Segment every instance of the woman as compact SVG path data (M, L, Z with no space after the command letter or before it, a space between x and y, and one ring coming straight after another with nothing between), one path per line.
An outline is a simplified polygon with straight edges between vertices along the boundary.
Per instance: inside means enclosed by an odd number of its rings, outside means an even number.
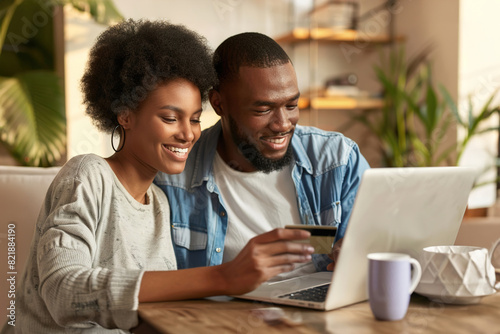
M81 83L87 111L97 127L112 134L112 145L116 153L105 159L92 154L78 156L68 161L52 183L39 216L26 271L22 278L17 297L18 317L15 328L17 333L126 333L138 323L137 312L138 302L198 298L211 295L243 293L249 291L276 274L288 270L296 263L310 260L311 247L288 241L307 238L307 231L276 230L254 238L233 261L220 266L182 270L177 271L170 233L168 201L163 192L152 183L157 172L178 173L182 171L189 152L200 135L200 119L202 104L215 80L207 46L201 37L183 27L160 21L155 22L130 20L107 29L98 39L90 54L90 60ZM113 143L114 133L120 133L120 143Z

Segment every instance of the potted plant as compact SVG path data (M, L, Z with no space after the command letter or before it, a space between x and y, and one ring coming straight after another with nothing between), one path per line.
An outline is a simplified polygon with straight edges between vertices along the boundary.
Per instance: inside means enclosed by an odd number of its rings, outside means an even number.
M494 91L479 110L479 113L474 106L472 95L468 97L467 109L465 117L461 116L456 103L451 97L444 87L441 87L442 92L453 115L458 128L463 133L462 138L456 145L456 156L453 165L459 165L464 152L471 139L493 131L499 132L500 128L497 126L489 126L485 127L484 125L494 115L500 115L500 106L493 104L494 99L498 91ZM469 217L486 216L488 213L488 208L467 208L464 216ZM492 161L491 165L483 167L483 173L491 168L497 166L497 172L500 165L500 145L497 149L497 157L492 157ZM499 186L498 183L500 179L497 177L487 181L477 182L474 187L476 188L493 183L497 183L497 194Z
M498 91L494 91L479 109L475 107L474 97L469 95L465 116L461 116L457 104L443 85L437 91L432 81L431 68L428 58L429 50L424 50L408 62L405 61L404 48L392 50L387 58L382 57L381 65L375 67L375 73L383 89L384 107L375 117L369 114L354 117L369 128L379 140L383 166L393 167L459 165L464 152L471 139L489 132L500 130L499 126L487 126L492 116L500 114L500 106L493 103ZM492 166L485 166L485 171L495 166L500 167L500 147L498 147L498 156L492 159ZM467 215L485 215L486 209L467 209ZM500 181L498 178L475 184L475 188ZM452 144L445 144L448 135L453 135ZM461 135L458 139L455 131L450 131L453 125Z
M391 50L387 58L382 55L381 65L375 66L374 70L383 90L384 106L377 118L365 113L355 118L366 125L376 136L380 142L382 161L382 165L390 167L457 165L465 148L472 137L491 131L497 131L499 127L492 127L484 128L484 123L500 110L498 106L492 104L496 93L495 91L477 114L475 110L471 97L469 97L469 107L467 111L467 121L460 116L457 105L447 90L441 85L439 93L433 84L431 66L428 57L430 49L425 49L408 61L405 60L404 47ZM450 126L455 126L464 130L465 136L458 141L454 139L452 144L444 147L445 140L450 134Z
M478 112L477 112L473 102L473 96L468 96L468 107L466 111L466 118L461 117L457 105L448 92L444 87L440 87L446 101L453 115L458 127L462 129L464 133L462 140L458 142L456 149L456 157L454 165L459 165L463 153L467 145L473 137L493 131L499 131L500 127L488 127L484 128L484 123L490 119L494 115L500 114L500 105L493 105L493 102L497 94L497 90L493 92Z
M61 78L56 73L53 30L53 14L56 6L70 5L80 11L89 13L98 23L106 24L123 19L111 0L5 0L0 3L0 142L21 165L36 166L51 166L60 159L66 148L66 126L64 102L64 91Z

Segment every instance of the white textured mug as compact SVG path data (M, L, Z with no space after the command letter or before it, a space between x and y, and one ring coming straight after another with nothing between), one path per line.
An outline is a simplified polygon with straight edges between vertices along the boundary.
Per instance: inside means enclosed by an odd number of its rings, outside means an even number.
M415 292L428 296L431 300L448 303L461 303L466 304L477 303L481 297L495 292L495 269L491 263L489 251L485 248L468 246L448 245L450 246L434 246L424 248L419 259L422 267L422 278Z

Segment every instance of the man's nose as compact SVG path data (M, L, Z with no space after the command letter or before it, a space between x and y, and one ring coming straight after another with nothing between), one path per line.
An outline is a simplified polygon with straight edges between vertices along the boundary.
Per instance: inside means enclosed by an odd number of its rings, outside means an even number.
M270 129L276 132L285 132L289 130L292 124L289 112L285 109L287 108L283 107L275 110L271 124Z

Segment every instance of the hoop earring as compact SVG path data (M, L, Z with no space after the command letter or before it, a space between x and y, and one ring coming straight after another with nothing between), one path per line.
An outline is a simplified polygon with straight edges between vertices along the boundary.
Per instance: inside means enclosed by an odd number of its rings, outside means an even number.
M119 152L123 149L125 141L125 132L123 128L119 123L113 130L111 136L111 144L112 148L115 152ZM120 128L120 133L122 141L122 145L117 150L114 146L113 137L114 139L114 134L117 128Z

